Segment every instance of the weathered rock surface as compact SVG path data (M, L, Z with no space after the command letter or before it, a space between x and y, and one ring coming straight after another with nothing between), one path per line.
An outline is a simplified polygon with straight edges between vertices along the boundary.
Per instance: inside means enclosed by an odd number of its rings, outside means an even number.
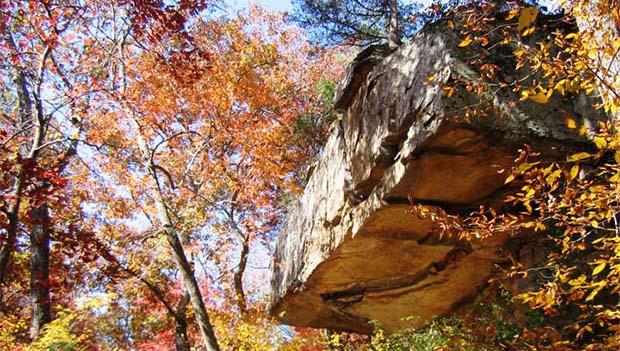
M430 28L396 51L370 65L365 57L350 68L337 96L337 106L344 111L342 119L333 125L330 137L301 197L291 207L287 223L278 240L273 265L272 288L272 313L290 325L328 328L366 333L371 331L370 319L379 321L387 331L428 323L432 318L447 314L476 293L493 273L494 264L503 261L502 248L508 234L499 234L482 242L465 242L437 236L430 220L410 210L410 197L433 212L439 207L452 211L463 211L497 201L519 149L526 143L536 149L544 149L549 157L564 157L574 143L585 141L563 125L563 113L595 116L594 111L587 111L582 97L562 100L559 96L543 105L532 102L508 103L520 100L509 93L471 94L463 88L450 97L442 93L442 84L459 79L482 83L474 69L467 64L471 51L459 48L457 35L438 26ZM487 118L476 118L469 121L463 116L466 106L489 105L493 113ZM409 321L402 321L402 317L414 317Z

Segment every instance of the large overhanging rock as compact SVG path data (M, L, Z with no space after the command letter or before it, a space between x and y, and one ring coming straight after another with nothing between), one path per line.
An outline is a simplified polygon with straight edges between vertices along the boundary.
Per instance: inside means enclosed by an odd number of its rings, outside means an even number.
M337 107L344 111L342 119L335 123L320 159L315 166L302 196L293 203L276 247L272 280L272 313L291 325L328 328L366 333L372 331L371 320L377 320L388 332L409 326L421 326L436 317L448 314L478 291L493 273L495 263L502 261L502 249L508 235L500 233L487 240L468 242L438 237L429 218L410 210L410 197L431 212L440 207L452 211L464 211L480 205L497 203L519 149L526 143L539 150L545 150L546 157L564 157L573 144L585 141L564 126L564 115L595 116L584 97L563 98L555 96L546 104L524 101L509 93L471 93L462 88L450 97L441 92L444 84L459 80L482 84L476 69L466 64L472 50L457 47L459 40L454 33L437 25L426 30L406 45L384 58L377 58L377 50L364 52L348 71L337 95ZM465 108L476 105L491 105L493 114L467 121L463 116ZM504 71L506 75L514 74L507 63Z

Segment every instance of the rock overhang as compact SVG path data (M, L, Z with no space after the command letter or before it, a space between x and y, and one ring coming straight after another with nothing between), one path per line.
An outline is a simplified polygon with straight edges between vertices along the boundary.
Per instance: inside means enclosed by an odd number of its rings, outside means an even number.
M376 320L388 331L425 324L436 317L448 314L482 288L497 264L504 260L502 251L508 235L502 232L485 241L467 242L437 236L429 218L413 210L409 203L412 198L427 211L436 211L440 208L464 211L485 204L497 204L506 179L523 144L545 151L548 158L562 158L577 144L587 141L563 124L563 113L604 118L577 99L569 101L554 96L548 104L540 105L530 101L519 102L519 96L487 93L475 94L463 89L448 97L441 88L456 79L485 84L465 58L472 53L458 47L459 39L455 33L434 25L391 54L371 48L361 54L348 71L339 88L336 106L343 110L342 118L333 125L329 138L302 195L292 205L277 244L272 270L272 312L288 324L369 333L372 329L371 320ZM466 120L459 111L483 101L495 112L487 118Z

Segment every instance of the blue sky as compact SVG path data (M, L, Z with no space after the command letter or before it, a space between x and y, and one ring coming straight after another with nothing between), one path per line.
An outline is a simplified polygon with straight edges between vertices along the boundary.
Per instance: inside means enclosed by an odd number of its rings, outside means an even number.
M290 0L229 0L229 4L234 8L242 8L247 7L247 5L251 3L260 5L268 10L275 11L288 11L292 10L292 5Z
M260 5L269 10L276 11L288 11L292 10L291 0L229 0L229 2L233 8L241 8L246 7L250 3L260 4ZM425 3L430 3L434 1L430 0L419 0L416 2Z
M288 11L292 10L291 0L229 0L229 4L234 8L238 9L246 7L250 3L254 3L259 4L265 8L272 11ZM546 0L542 1L542 5L549 6L547 7L553 8L557 0ZM435 1L431 0L419 0L416 2L429 4Z

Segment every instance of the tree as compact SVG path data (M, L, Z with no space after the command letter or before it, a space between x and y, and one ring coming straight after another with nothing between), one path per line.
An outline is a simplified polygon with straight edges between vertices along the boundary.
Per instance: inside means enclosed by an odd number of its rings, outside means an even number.
M55 147L57 134L54 128L64 120L57 111L64 108L69 108L70 102L62 96L54 96L54 90L47 89L47 84L67 79L64 70L54 65L56 56L66 54L66 49L63 45L63 32L73 24L73 19L60 17L56 7L34 2L30 4L9 4L3 13L2 37L3 45L1 55L12 64L3 67L3 78L16 97L16 108L6 116L5 125L10 132L1 147L15 156L14 168L8 173L11 186L3 189L3 200L1 208L5 215L2 228L6 230L6 237L0 249L0 285L5 282L11 258L22 229L29 230L30 248L30 287L32 318L30 335L34 340L38 335L41 327L51 320L49 281L50 227L50 204L56 191L62 188L60 176L68 161L75 153L75 144L69 142L64 149ZM21 210L24 202L29 205L28 214L24 215Z
M252 263L252 246L265 246L267 251L283 212L282 202L302 185L306 165L315 153L331 120L321 115L325 108L318 85L329 86L342 67L333 61L334 53L308 46L301 32L285 23L281 15L270 15L256 8L250 14L233 19L204 15L205 1L80 1L9 1L0 9L2 102L0 120L0 293L0 345L11 349L86 348L103 345L149 349L153 339L177 350L188 350L200 333L205 347L216 350L215 326L227 333L235 326L272 333L274 327L255 301L253 281L245 275ZM104 293L117 293L91 307L82 298ZM234 338L258 344L259 340L239 332ZM217 325L212 325L206 308L215 312Z
M304 43L299 31L286 25L280 15L272 15L254 7L250 15L239 15L238 19L214 18L195 21L190 42L179 36L160 38L162 44L137 51L129 45L120 54L118 90L103 94L92 101L93 109L84 122L84 139L96 146L98 156L87 162L94 172L89 183L77 184L105 215L96 219L106 242L113 242L117 255L128 261L124 266L137 273L145 269L141 264L150 261L147 281L160 287L171 286L181 274L182 290L188 291L201 332L209 338L219 314L216 294L224 281L217 276L218 265L224 277L233 277L235 294L225 295L223 300L237 300L239 312L247 312L243 282L245 266L230 261L248 262L252 244L270 241L283 209L278 204L286 194L297 190L303 167L313 155L314 144L308 145L293 125L320 112L317 84L337 74L340 66L331 62L331 56ZM160 294L143 282L160 306L165 305L157 295L169 296L177 300L181 294L163 290ZM141 221L147 230L129 230L118 222ZM172 249L168 254L157 245L164 237ZM205 319L200 315L209 305L212 312ZM175 265L166 265L166 257L174 259ZM152 246L153 251L138 252ZM158 262L148 256L152 252Z
M57 234L65 228L62 221L71 209L62 208L60 204L66 204L62 191L67 182L63 176L79 146L89 142L78 140L81 130L81 121L89 107L89 102L96 90L107 90L104 75L117 67L109 64L115 53L109 51L111 39L106 35L123 19L126 28L132 28L134 38L156 39L166 31L180 31L186 21L182 14L195 13L206 6L201 2L185 2L177 7L155 1L94 3L32 1L28 2L9 2L2 5L2 45L0 53L7 64L2 66L2 78L5 88L6 103L3 107L2 160L3 165L1 211L2 244L0 248L0 288L4 293L7 280L15 287L22 286L17 262L11 263L13 255L22 255L21 245L22 235L29 232L30 246L22 252L30 260L31 339L37 339L42 327L52 319L50 291L51 286L50 262L66 262L67 258L50 258L51 240L73 245L80 243L68 240L74 233L65 236ZM2 312L9 314L11 304L2 293ZM124 13L126 18L115 17L119 13ZM20 295L11 293L12 298Z
M377 0L369 1L347 0L342 1L326 0L294 0L295 11L293 16L302 26L316 32L319 41L329 44L349 43L362 46L387 42L391 50L397 48L402 42L403 36L408 37L419 28L420 22L416 21L415 14L421 9L421 5L413 3L406 3L396 0Z

